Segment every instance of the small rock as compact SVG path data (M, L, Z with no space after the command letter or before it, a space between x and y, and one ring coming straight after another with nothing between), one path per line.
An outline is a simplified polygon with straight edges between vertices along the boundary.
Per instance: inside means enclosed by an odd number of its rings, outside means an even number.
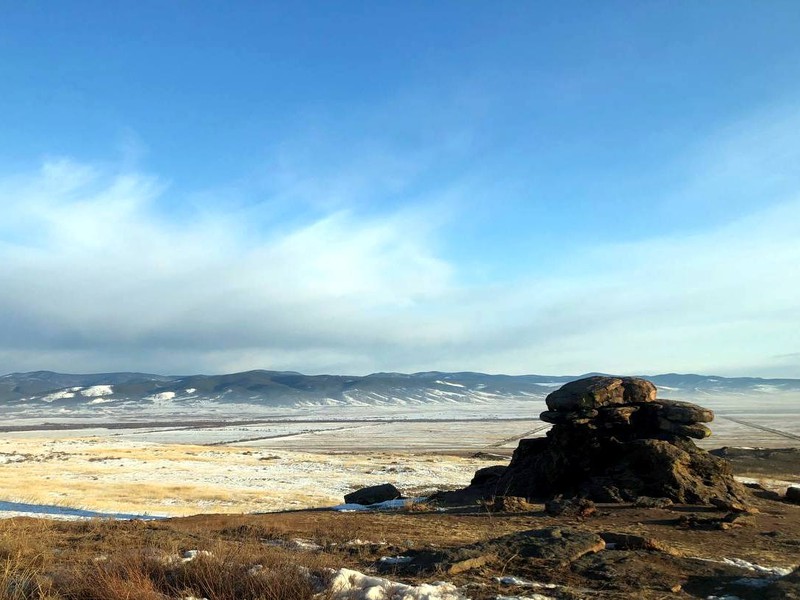
M657 498L645 496L639 496L634 503L634 506L638 508L667 508L673 506L673 502L671 499L662 497Z
M756 519L753 515L740 512L731 512L723 518L725 522L730 524L734 527L752 526L756 526Z
M525 498L514 496L495 496L488 506L488 509L492 512L529 512L535 510L536 506L528 502Z
M759 510L753 507L748 507L738 500L727 498L720 498L718 497L710 499L710 503L714 506L723 510L730 512L753 514L757 514Z
M545 503L545 511L552 516L574 516L586 518L595 515L597 511L595 504L590 500L583 498L568 499L556 498Z
M447 575L454 575L478 568L482 567L488 563L494 557L490 556L480 556L473 558L467 559L450 564L446 571Z
M785 500L796 504L800 504L800 487L796 486L791 486L787 488L785 495Z
M613 544L615 549L620 550L646 550L660 552L668 554L672 556L683 556L682 552L657 539L630 534L610 532L600 532L600 537L609 545Z

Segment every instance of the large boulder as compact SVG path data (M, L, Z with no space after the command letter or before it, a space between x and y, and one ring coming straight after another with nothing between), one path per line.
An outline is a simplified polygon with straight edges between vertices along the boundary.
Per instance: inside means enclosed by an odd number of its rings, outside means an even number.
M546 401L548 408L552 411L570 411L590 409L595 409L606 405L625 404L654 401L656 397L656 387L650 382L641 378L621 377L593 376L568 383L547 396Z
M345 503L354 504L368 505L402 498L402 495L396 487L389 483L362 488L344 496Z

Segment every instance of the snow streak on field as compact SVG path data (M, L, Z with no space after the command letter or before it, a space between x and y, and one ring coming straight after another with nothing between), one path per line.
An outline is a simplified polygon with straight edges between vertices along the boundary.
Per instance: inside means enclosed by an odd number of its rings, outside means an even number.
M131 513L143 515L185 515L206 512L255 512L339 505L344 494L358 487L392 481L409 495L423 494L439 487L456 487L466 485L476 469L487 464L485 460L450 456L442 457L423 454L384 452L324 454L318 452L233 446L205 446L134 441L124 435L115 437L79 437L63 439L19 438L0 442L0 455L6 462L0 469L0 487L4 492L6 501L31 505L49 505L89 509L106 513ZM0 506L0 510L26 511L19 507Z
M18 503L0 506L0 512L64 513L64 507L111 513L182 515L204 512L252 512L337 505L345 493L362 486L390 482L410 496L467 485L476 469L493 464L505 464L520 438L544 436L549 426L536 418L544 406L544 401L519 400L497 405L432 406L336 407L305 409L276 409L255 415L233 412L217 415L213 422L192 422L188 414L152 423L140 422L153 415L132 413L123 424L104 417L77 421L73 418L29 419L6 420L6 430L0 443L0 501ZM717 411L712 437L699 443L708 449L724 446L783 447L800 445L800 403L735 400L726 402L714 397L702 403ZM87 397L102 402L107 391L96 385ZM172 400L167 393L158 399L167 415ZM66 393L82 394L90 389L74 389Z

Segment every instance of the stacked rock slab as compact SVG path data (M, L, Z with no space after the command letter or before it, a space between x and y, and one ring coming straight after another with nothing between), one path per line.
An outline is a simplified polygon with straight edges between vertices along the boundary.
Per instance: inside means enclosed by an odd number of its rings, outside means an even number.
M641 496L667 498L675 502L708 504L712 499L739 500L745 497L744 488L734 480L729 464L697 447L691 438L702 439L712 434L705 424L713 420L713 412L691 403L656 398L656 387L646 379L596 376L571 382L546 397L548 410L541 414L541 420L554 424L546 438L522 439L509 466L496 477L482 483L485 494L544 499L560 494L585 497L600 502L617 502L632 501Z

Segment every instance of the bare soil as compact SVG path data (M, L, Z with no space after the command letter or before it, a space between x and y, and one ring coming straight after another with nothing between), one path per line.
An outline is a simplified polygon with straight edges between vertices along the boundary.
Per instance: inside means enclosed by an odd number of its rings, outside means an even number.
M745 517L742 524L726 529L711 527L691 528L687 523L720 520L728 513L720 509L700 506L677 506L647 509L624 505L599 505L596 515L586 518L550 516L537 503L524 513L494 513L479 505L444 510L426 505L403 511L342 513L325 510L305 510L279 513L202 515L158 521L114 521L60 522L23 518L0 521L0 556L10 564L35 566L37 579L49 594L29 598L118 598L121 592L99 593L95 586L129 586L134 577L154 592L141 598L180 598L165 582L175 581L177 567L121 572L119 565L128 564L132 556L179 555L189 549L205 550L218 559L207 558L203 579L191 579L195 571L181 571L184 588L213 600L245 600L265 597L263 590L233 585L256 564L272 564L289 578L282 585L291 590L296 573L286 565L303 565L316 572L345 567L410 583L446 580L457 585L466 597L485 600L501 595L526 597L536 593L561 600L583 598L618 599L700 598L734 596L743 600L800 598L800 583L795 575L781 578L740 561L767 568L792 568L800 564L800 507L754 489L749 504L759 512ZM565 560L519 556L506 535L549 528L600 535L607 540L633 540L633 544L609 544L606 549ZM449 552L474 557L477 547L486 554L455 569L421 573L381 567L381 557ZM766 454L755 452L734 455L735 468L768 476L792 474L791 451ZM510 575L549 587L522 587L497 580ZM319 592L309 587L305 591L273 597L312 598ZM93 581L93 589L76 587L78 581ZM210 581L230 581L224 589Z

